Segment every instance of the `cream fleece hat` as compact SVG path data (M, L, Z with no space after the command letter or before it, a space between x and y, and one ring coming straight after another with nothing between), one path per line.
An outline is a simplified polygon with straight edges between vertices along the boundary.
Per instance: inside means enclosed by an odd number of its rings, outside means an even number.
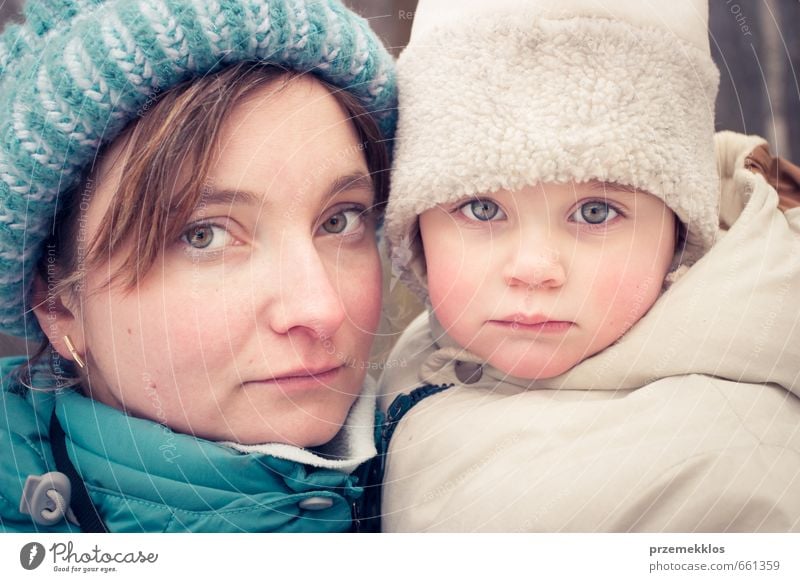
M599 180L632 186L660 197L687 227L687 246L679 262L690 265L711 248L718 230L719 183L714 153L714 107L720 75L709 54L707 0L677 0L668 4L654 0L497 0L419 0L410 42L398 60L400 105L391 192L386 213L386 231L394 272L421 297L426 298L425 266L418 235L418 216L435 205L502 189L513 190L538 183Z

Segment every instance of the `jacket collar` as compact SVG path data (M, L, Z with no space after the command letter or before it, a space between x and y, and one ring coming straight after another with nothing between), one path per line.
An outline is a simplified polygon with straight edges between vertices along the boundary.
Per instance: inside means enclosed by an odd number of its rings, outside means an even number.
M376 454L374 443L374 389L370 383L368 392L357 400L342 430L335 438L346 456L333 458L314 451L276 444L248 446L214 442L175 432L153 421L132 417L71 390L60 392L55 398L55 413L66 435L68 453L91 490L115 491L154 503L197 511L210 510L209 503L229 504L243 498L253 503L263 495L304 493L329 488L341 489L340 493L355 498L360 494L348 473L358 465Z

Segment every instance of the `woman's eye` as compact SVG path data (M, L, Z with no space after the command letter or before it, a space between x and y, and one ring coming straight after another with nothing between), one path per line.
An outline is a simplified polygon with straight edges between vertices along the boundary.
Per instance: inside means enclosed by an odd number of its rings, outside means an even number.
M598 225L609 221L620 214L611 206L608 203L600 201L591 201L583 204L577 209L573 215L575 222L593 225Z
M193 249L200 250L218 250L232 243L232 238L229 232L225 228L211 224L197 224L189 227L180 238Z
M469 219L485 222L505 218L505 215L497 203L490 200L475 200L465 204L459 208L460 212Z
M342 235L350 234L360 228L363 222L363 214L364 212L362 208L351 208L338 211L330 216L321 224L320 228L329 234Z

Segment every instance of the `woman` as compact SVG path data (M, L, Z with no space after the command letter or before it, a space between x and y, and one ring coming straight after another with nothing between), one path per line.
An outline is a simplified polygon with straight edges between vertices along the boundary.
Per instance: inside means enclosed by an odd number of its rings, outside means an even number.
M391 59L365 23L335 0L306 2L233 0L217 3L108 0L60 3L56 9L32 4L25 24L3 34L2 77L6 130L15 132L1 152L3 227L0 232L5 294L1 319L4 331L28 337L45 335L41 350L30 362L2 361L4 406L0 427L14 454L2 457L0 523L3 531L348 531L361 493L354 469L373 455L373 391L364 384L367 359L380 308L380 267L374 239L377 214L386 198L387 139L393 128L394 84Z

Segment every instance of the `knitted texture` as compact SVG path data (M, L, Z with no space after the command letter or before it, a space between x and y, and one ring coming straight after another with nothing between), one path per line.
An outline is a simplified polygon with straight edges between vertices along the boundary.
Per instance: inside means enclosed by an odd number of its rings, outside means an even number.
M393 60L366 22L335 0L46 0L27 3L25 24L8 26L0 38L0 290L0 330L30 339L42 337L38 324L30 314L29 293L34 268L63 201L61 195L76 183L102 144L112 141L130 121L143 114L159 93L180 82L210 73L239 61L255 61L276 64L295 71L310 72L356 96L377 121L386 139L392 139L396 115L396 93Z

